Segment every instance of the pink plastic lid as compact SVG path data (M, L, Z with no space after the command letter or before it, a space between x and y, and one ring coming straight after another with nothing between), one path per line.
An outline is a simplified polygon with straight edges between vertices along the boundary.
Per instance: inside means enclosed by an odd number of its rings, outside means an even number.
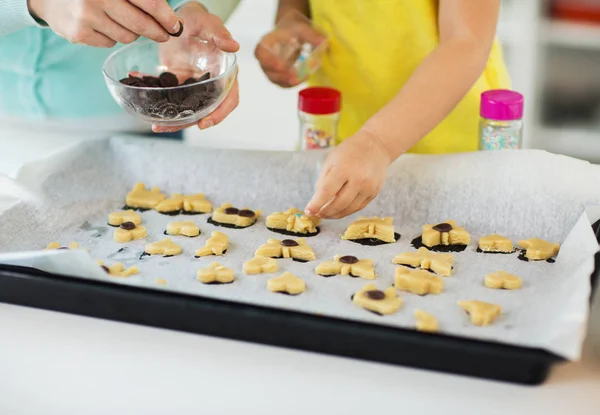
M481 94L480 113L481 117L488 119L501 121L506 120L514 120L521 119L523 115L523 111L524 99L523 95L515 91L507 90L489 90Z

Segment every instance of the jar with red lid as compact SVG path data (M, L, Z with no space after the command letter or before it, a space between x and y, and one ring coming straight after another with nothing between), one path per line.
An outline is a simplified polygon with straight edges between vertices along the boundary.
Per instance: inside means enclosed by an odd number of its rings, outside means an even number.
M337 131L340 118L341 100L341 93L336 89L324 87L310 87L299 92L299 101L298 105L300 124L300 140L298 145L298 149L306 150L311 149L321 149L335 146L337 137Z

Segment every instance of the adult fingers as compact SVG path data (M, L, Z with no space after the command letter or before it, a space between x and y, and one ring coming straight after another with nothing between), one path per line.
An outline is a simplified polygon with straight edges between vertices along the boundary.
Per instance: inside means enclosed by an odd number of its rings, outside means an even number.
M174 10L170 7L166 0L129 0L134 6L143 11L150 16L167 32L172 35L179 33L183 28L182 23L176 15Z
M322 34L313 29L310 25L305 24L301 24L294 28L298 36L303 42L307 42L315 46L321 44L327 38Z
M101 33L119 43L128 44L133 42L139 38L139 36L114 21L106 14L100 14L96 20L92 22L92 26L96 31Z
M236 79L229 93L221 105L213 112L199 122L198 125L200 129L206 129L218 124L224 120L239 104L239 88L237 79Z
M206 16L206 25L204 25L202 33L207 40L212 39L217 47L223 51L233 53L237 52L239 50L240 46L238 42L234 40L231 34L227 29L219 17L215 15L207 13Z
M168 126L162 126L153 124L152 127L152 131L155 133L167 133L176 132L190 127L196 125L196 123L192 123L187 125L174 127Z
M323 206L331 200L336 195L346 182L346 178L332 169L330 170L325 170L321 172L321 176L318 180L315 193L305 208L305 213L309 216L315 216L320 217L320 212Z
M291 70L282 72L273 71L269 70L263 70L268 79L273 83L281 87L285 88L289 88L298 85L300 82L295 72Z
M344 210L351 204L352 204L357 197L359 193L359 189L351 184L350 182L346 182L340 191L336 194L334 198L321 209L318 215L323 218L331 218L336 216L340 212Z
M126 1L115 2L114 5L105 9L106 14L114 21L137 35L143 36L158 42L165 42L170 39L170 35L157 21L141 10Z
M82 44L90 46L106 48L110 48L115 46L116 42L112 39L101 33L93 29L90 28L83 31L76 36L69 40L73 43L78 44Z
M350 215L363 209L367 206L369 202L373 198L366 197L360 193L359 193L355 199L343 210L335 215L331 216L330 219L340 219Z

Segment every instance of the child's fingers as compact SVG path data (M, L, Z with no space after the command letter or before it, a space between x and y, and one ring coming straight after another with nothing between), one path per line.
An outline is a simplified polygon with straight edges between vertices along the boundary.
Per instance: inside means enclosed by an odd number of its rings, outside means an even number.
M330 219L340 219L348 216L365 208L368 204L371 198L366 197L360 193L359 193L353 201L343 210L335 215L330 217Z
M332 169L326 172L322 172L319 180L317 184L315 193L305 209L306 216L316 216L320 217L320 212L323 206L331 200L336 195L346 182L346 178Z
M353 203L359 193L358 189L349 182L346 182L342 188L337 193L332 200L321 209L318 215L323 218L332 218L339 214L342 211L346 209L349 205Z

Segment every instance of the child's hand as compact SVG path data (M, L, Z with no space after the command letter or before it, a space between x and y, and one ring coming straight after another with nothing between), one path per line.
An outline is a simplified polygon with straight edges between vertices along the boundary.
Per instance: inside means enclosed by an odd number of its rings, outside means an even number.
M158 42L166 42L171 35L180 32L181 24L173 10L166 1L122 0L29 0L28 4L31 14L47 23L54 32L73 43L99 47L112 47L118 42L126 44L134 41L141 36L146 37Z
M385 146L377 137L364 131L361 131L346 140L329 155L324 165L317 183L315 194L304 210L308 216L336 219L342 218L363 209L377 196L385 181L387 168L393 160Z
M258 60L264 72L270 81L282 87L293 87L305 80L298 78L297 72L293 65L295 61L299 56L300 48L303 43L309 43L315 46L321 44L325 39L322 35L313 29L309 24L298 22L292 26L283 28L277 28L263 37L255 50L255 56ZM288 50L295 51L291 55Z

